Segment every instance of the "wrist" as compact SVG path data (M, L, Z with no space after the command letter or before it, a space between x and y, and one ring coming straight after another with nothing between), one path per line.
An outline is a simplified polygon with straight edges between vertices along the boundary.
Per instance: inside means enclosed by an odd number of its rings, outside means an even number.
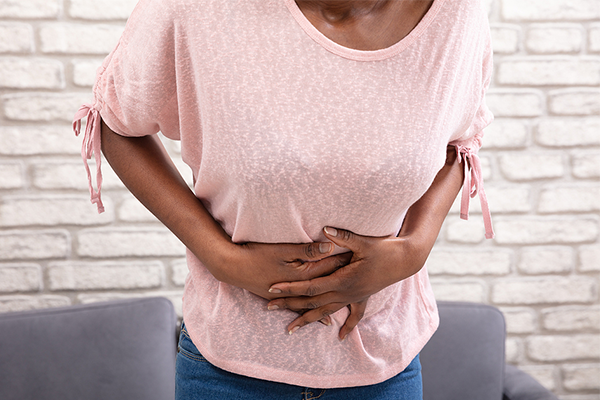
M397 259L399 262L400 266L397 270L398 274L396 275L397 281L405 279L419 272L423 267L433 247L434 241L428 240L427 236L414 233L400 236L396 238L398 249L399 247L399 255Z
M235 275L233 269L238 265L241 258L239 254L241 246L232 242L228 235L214 238L208 243L203 243L201 248L197 251L191 250L208 270L212 274L214 278L221 282L232 284Z

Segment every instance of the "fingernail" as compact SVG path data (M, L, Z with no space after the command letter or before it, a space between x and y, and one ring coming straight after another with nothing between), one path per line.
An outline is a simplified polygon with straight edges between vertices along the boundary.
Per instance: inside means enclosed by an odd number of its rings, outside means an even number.
M325 227L324 229L326 233L332 236L336 237L337 235L337 230L335 228L329 227Z
M319 246L319 252L323 254L328 253L332 250L333 244L331 243L321 243Z
M279 294L283 292L279 289L275 288L271 288L267 291L270 293L275 294Z
M290 330L289 330L288 334L289 332L289 335L291 335L295 332L300 328L300 326L296 326L294 327Z
M331 321L326 319L323 319L319 321L321 322L321 323L327 326L331 326Z
M279 309L279 306L275 305L269 305L268 308L268 310L275 310Z
M346 334L341 340L340 342L342 342L347 338L348 334Z

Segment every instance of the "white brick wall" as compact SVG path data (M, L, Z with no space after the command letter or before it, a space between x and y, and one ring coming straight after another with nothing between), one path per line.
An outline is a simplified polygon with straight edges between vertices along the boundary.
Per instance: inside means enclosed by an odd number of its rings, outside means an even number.
M506 346L507 361L520 366L564 400L598 400L600 393L600 287L600 0L482 0L489 13L496 69L487 100L497 119L486 131L482 153L485 181L497 235L496 240L484 241L478 198L473 200L469 222L458 219L458 202L453 206L428 265L435 294L439 299L483 302L499 306L506 317L508 336ZM103 163L105 215L98 215L88 200L88 187L80 156L80 140L71 133L70 121L81 103L88 102L97 67L116 43L137 0L0 0L0 313L130 297L163 295L172 300L181 316L181 292L187 273L183 246L127 192L107 163ZM178 166L182 165L177 144L167 143ZM191 179L188 168L180 167L189 183Z

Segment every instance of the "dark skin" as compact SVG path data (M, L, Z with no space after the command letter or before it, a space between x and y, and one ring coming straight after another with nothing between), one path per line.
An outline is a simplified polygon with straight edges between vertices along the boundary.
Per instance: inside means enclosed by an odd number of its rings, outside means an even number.
M409 277L421 269L436 239L442 224L462 184L463 170L453 149L449 149L445 164L426 193L408 210L402 229L397 237L373 237L363 236L335 227L327 227L324 232L328 239L350 252L332 256L333 248L330 242L297 244L233 243L230 237L212 217L182 179L156 136L129 138L118 135L102 122L102 152L117 174L133 194L191 250L218 280L247 290L270 301L269 309L289 309L302 314L286 328L291 334L300 327L316 321L330 323L329 315L346 306L351 312L338 334L344 339L362 318L369 297L386 287ZM430 6L431 1L421 0L303 0L296 3L318 30L341 45L362 50L374 50L394 44L414 28Z
M361 50L376 50L389 47L398 42L410 33L430 8L433 0L296 0L296 3L306 17L320 32L333 41L345 47Z

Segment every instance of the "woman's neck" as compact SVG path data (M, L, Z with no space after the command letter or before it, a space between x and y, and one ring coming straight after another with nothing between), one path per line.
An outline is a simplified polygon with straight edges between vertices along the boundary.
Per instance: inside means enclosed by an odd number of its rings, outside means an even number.
M334 24L338 22L345 22L360 16L377 13L387 7L392 2L389 0L296 0L296 2L301 9L313 12L317 12L328 22Z
M427 12L434 0L295 0L297 5L312 25L324 35L333 41L343 46L359 50L376 50L388 47L398 42L411 32Z

